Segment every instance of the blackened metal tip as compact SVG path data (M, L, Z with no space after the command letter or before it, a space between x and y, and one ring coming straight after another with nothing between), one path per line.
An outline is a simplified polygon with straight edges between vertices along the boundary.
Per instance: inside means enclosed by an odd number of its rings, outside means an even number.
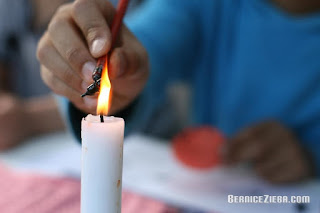
M84 92L81 96L82 98L88 95L86 91L85 94Z
M87 91L83 94L81 96L82 98L88 95L90 95L90 96L95 94L95 93L99 92L100 86L100 80L102 79L98 79L98 80L94 82L90 85L88 86Z

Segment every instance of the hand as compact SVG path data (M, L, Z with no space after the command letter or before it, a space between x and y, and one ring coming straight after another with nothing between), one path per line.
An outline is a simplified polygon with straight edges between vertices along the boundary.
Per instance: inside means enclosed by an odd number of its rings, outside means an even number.
M284 126L277 122L269 121L271 122L265 122L246 129L242 131L230 140L227 146L226 153L226 159L229 164L249 161L253 163L255 171L262 177L271 182L278 183L293 182L301 180L311 176L312 174L312 166L300 145L298 140L291 131Z
M80 95L86 91L86 87L92 82L91 76L95 66L96 58L104 55L110 51L111 45L110 21L115 13L114 9L110 3L103 0L76 0L74 3L61 6L51 21L47 30L39 43L37 55L42 65L41 73L44 81L55 93L66 97L79 109L87 113L96 114L97 97L89 97L81 98ZM118 47L113 50L110 57L109 74L113 91L110 112L112 114L124 108L131 103L142 90L148 78L148 57L145 49L130 31L124 25L119 34L120 37Z
M22 103L17 99L10 95L6 94L0 94L0 132L1 137L0 138L0 150L8 149L15 146L25 139L26 136L28 135L30 123L28 125L24 117L24 112Z

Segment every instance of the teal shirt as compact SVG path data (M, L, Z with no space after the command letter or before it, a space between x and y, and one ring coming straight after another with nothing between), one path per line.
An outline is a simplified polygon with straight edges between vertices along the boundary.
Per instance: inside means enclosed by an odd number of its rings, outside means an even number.
M150 122L150 117L157 108L164 103L166 85L173 82L183 80L193 86L193 108L192 119L195 124L209 124L217 127L228 136L235 134L240 129L258 122L271 119L277 120L293 130L299 138L302 146L310 152L320 173L320 14L315 14L296 17L286 13L273 5L268 0L187 0L150 0L131 17L126 20L129 27L148 50L151 63L151 77L145 90L131 111L126 121L129 130L136 130ZM75 109L71 107L68 112L75 115L70 118L79 134L79 114L75 113Z

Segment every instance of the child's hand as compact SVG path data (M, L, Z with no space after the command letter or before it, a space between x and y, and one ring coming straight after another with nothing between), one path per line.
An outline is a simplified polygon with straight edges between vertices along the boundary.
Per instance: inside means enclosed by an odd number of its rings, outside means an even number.
M88 85L93 82L92 75L96 62L95 58L103 56L109 52L111 47L111 34L109 26L115 11L111 3L104 0L77 0L70 4L66 4L59 9L51 21L47 30L39 43L37 55L42 65L42 77L45 82L55 93L65 96L77 107L85 112L95 114L97 102L96 97L89 97L81 98L80 95L85 92ZM146 51L139 41L135 37L124 25L119 33L120 38L116 49L114 49L110 57L109 74L113 88L112 101L110 112L111 114L122 109L132 102L142 90L148 78L148 59Z
M276 183L281 183L298 181L311 176L312 174L312 166L303 150L301 148L298 140L291 131L279 123L277 122L265 122L244 130L231 139L227 145L226 154L226 159L227 163L250 162L254 163L254 168L257 174L270 181Z

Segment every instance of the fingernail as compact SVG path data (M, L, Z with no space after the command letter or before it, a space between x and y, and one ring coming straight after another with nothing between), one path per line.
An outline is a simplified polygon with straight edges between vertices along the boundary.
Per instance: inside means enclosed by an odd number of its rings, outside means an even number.
M85 81L88 82L92 82L92 75L95 68L95 64L92 62L87 62L83 65L82 72L83 76Z
M96 106L97 104L97 99L96 99L89 97L85 97L84 100L84 102L88 108L92 108Z
M101 51L103 50L106 43L105 39L104 39L99 38L95 40L92 44L91 51L94 56L97 56L103 54Z

